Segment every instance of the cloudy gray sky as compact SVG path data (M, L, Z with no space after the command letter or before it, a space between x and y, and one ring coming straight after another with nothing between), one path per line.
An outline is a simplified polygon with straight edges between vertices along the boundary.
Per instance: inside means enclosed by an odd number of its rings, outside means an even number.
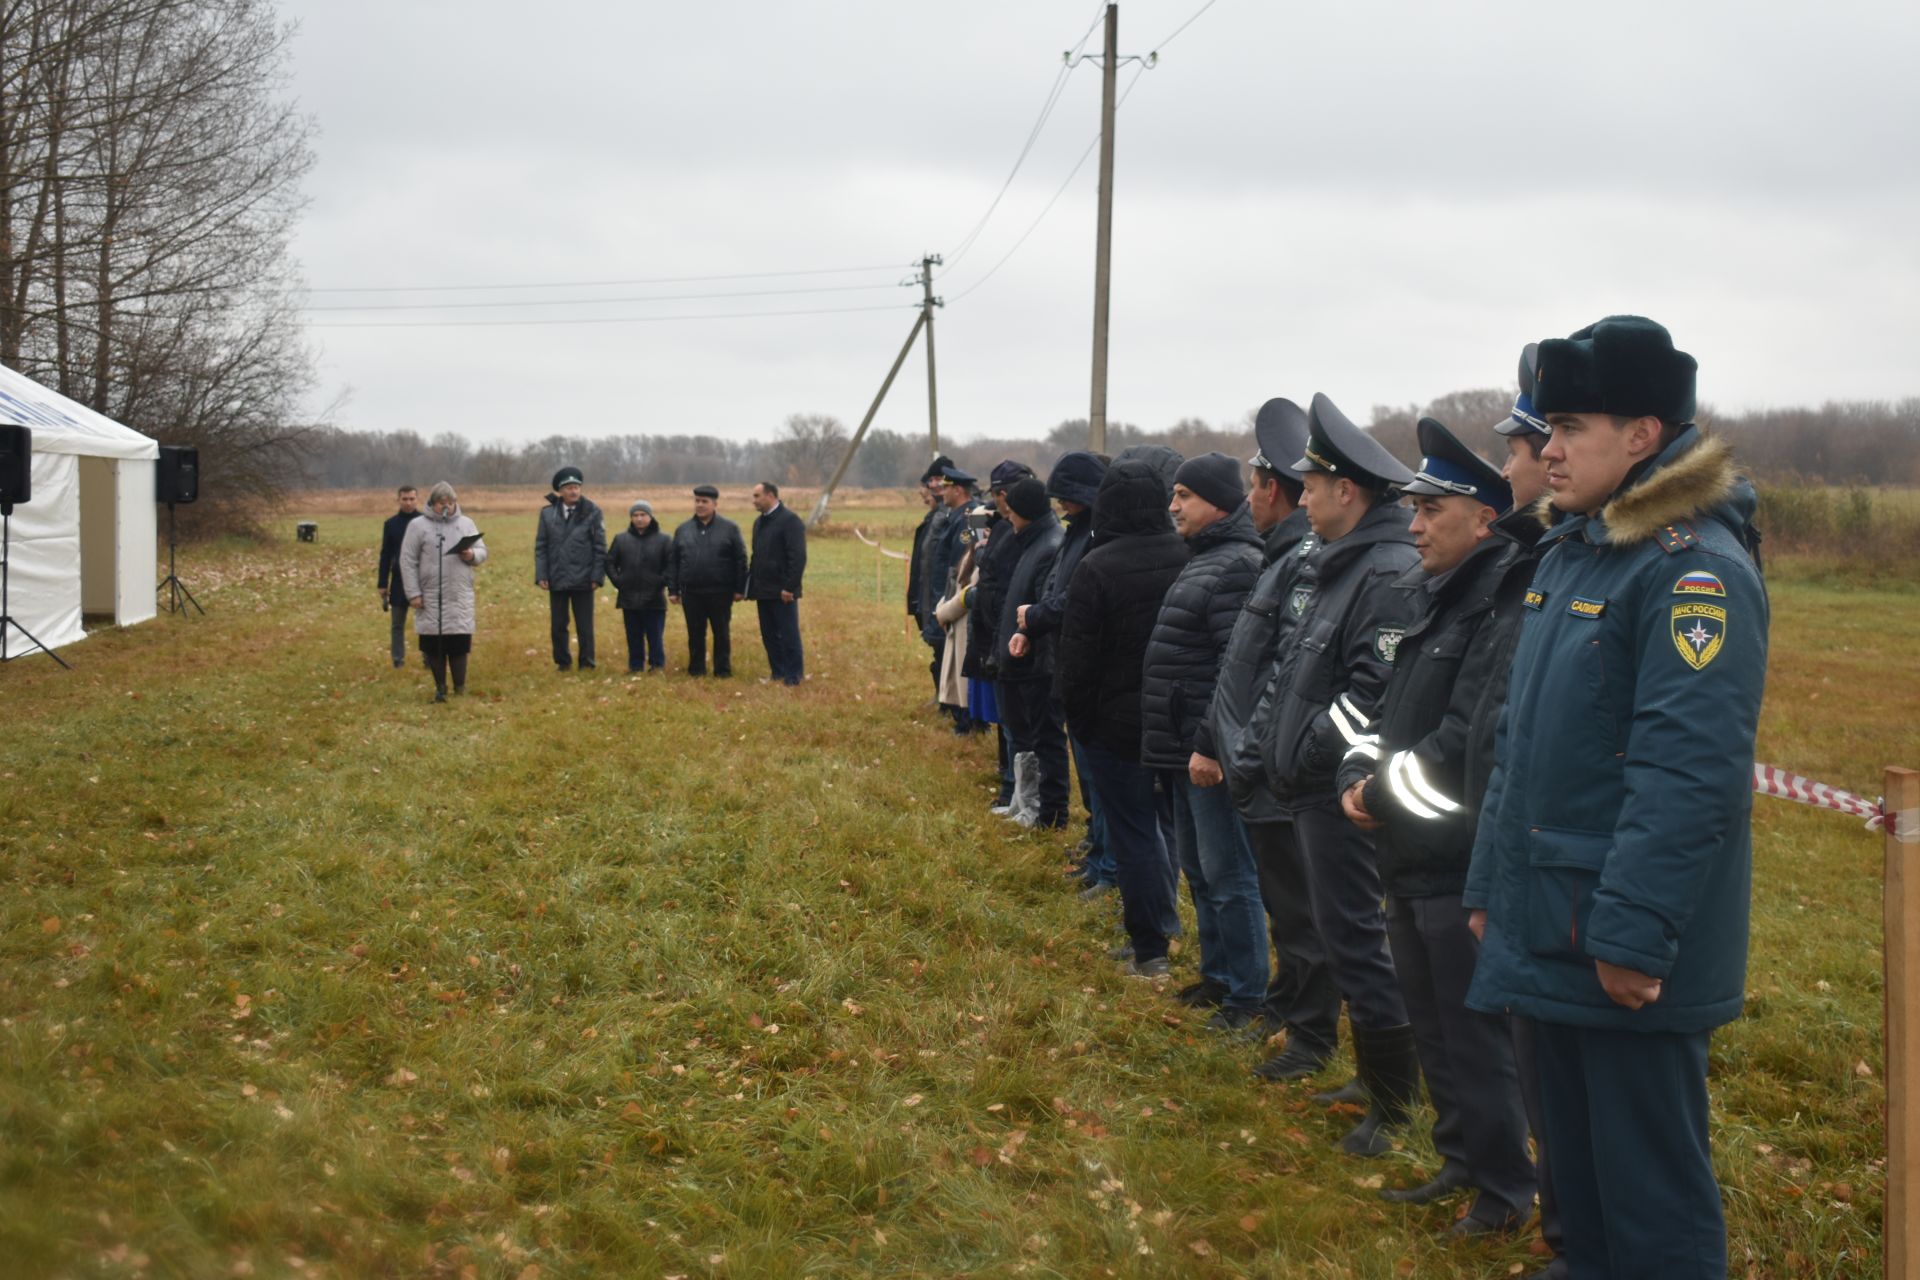
M316 307L543 301L564 305L310 312L324 400L350 393L336 421L353 429L457 430L480 440L635 431L770 437L789 412L825 412L856 423L911 323L917 291L895 287L923 251L947 255L936 327L942 436L1037 434L1088 409L1096 162L1090 159L1039 223L1034 222L1098 131L1099 67L1075 69L1030 154L970 249L956 253L1005 180L1070 48L1099 14L1090 0L710 0L701 3L467 0L284 0L297 22L294 92L322 128L297 250ZM1117 163L1110 416L1156 428L1185 416L1233 420L1268 396L1326 392L1354 413L1509 380L1519 345L1625 309L1660 318L1701 361L1701 397L1724 409L1917 393L1915 297L1920 297L1919 6L1906 3L1303 3L1219 0L1168 42L1205 0L1125 0L1119 13L1122 54L1165 49L1120 110ZM924 363L916 350L875 425L925 432ZM593 283L848 268L861 271L637 285ZM347 289L551 283L572 287L375 293ZM718 319L634 318L831 309L836 313Z

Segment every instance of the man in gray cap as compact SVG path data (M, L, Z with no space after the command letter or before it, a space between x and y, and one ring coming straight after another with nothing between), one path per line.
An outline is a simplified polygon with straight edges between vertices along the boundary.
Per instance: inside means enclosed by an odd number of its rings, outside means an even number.
M1301 500L1303 483L1292 462L1303 454L1308 440L1307 413L1289 399L1275 398L1263 405L1255 417L1256 453L1249 461L1248 509L1255 529L1262 537L1266 566L1237 617L1223 659L1209 717L1220 766L1253 848L1275 961L1266 999L1269 1019L1284 1026L1287 1039L1281 1052L1253 1069L1263 1079L1288 1080L1316 1075L1337 1050L1340 1002L1310 910L1305 868L1295 839L1292 815L1271 790L1262 761L1259 728L1269 719L1273 684L1281 653L1288 649L1295 616L1284 606L1303 555L1316 547Z
M556 472L537 523L535 549L535 576L538 587L549 592L552 656L558 671L565 672L572 666L568 626L569 609L578 635L580 670L590 670L596 667L593 614L595 592L605 580L607 543L602 512L582 494L583 475L578 467L564 466Z
M1415 602L1395 581L1419 562L1394 490L1414 475L1322 393L1314 396L1308 419L1309 440L1295 468L1303 473L1303 503L1318 543L1302 560L1283 606L1295 620L1275 681L1273 703L1262 739L1270 785L1292 816L1306 866L1312 911L1336 984L1347 1001L1358 1075L1371 1105L1364 1119L1340 1144L1351 1155L1374 1156L1391 1149L1383 1128L1405 1125L1420 1082L1413 1035L1389 955L1373 841L1344 817L1335 788L1335 770L1345 753L1369 731Z

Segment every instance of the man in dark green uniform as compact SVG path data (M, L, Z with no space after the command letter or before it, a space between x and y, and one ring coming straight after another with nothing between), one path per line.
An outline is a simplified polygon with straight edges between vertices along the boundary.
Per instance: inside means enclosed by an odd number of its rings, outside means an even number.
M1738 1016L1743 999L1751 867L1751 764L1765 671L1769 603L1749 551L1754 493L1736 474L1726 447L1694 427L1696 364L1659 325L1638 316L1615 316L1540 346L1532 407L1553 429L1542 455L1558 520L1540 539L1544 552L1529 591L1464 900L1485 932L1469 1004L1533 1018L1547 1142L1571 1277L1719 1280L1726 1275L1725 1225L1710 1156L1706 1070L1710 1030Z

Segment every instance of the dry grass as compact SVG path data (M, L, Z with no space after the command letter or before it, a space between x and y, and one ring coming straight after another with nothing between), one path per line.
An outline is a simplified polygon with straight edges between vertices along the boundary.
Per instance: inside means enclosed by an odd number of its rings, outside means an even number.
M285 516L321 520L322 541L197 551L182 567L210 615L100 634L71 650L74 674L33 659L1 670L0 851L12 872L0 917L0 1254L6 1275L649 1276L909 1275L1486 1277L1536 1265L1524 1242L1459 1249L1436 1238L1451 1210L1392 1208L1371 1192L1433 1168L1423 1139L1375 1165L1341 1159L1329 1145L1349 1121L1247 1078L1254 1051L1221 1046L1155 988L1119 977L1104 959L1116 921L1061 888L1059 841L1016 835L987 817L987 744L955 744L927 708L924 652L901 625L898 568L842 532L816 538L803 615L812 682L796 692L768 686L749 614L740 617L736 683L617 677L618 619L603 613L603 676L555 676L545 650L545 605L529 582L532 494L468 494L490 535L470 696L435 708L423 672L388 668L370 551L386 501L301 500ZM1737 1274L1756 1277L1871 1276L1880 1262L1879 844L1848 819L1760 801L1751 1013L1715 1039L1715 1105ZM1915 593L1780 578L1762 756L1871 793L1878 766L1914 748L1896 709L1920 686ZM912 527L917 509L865 498L837 515L886 540Z

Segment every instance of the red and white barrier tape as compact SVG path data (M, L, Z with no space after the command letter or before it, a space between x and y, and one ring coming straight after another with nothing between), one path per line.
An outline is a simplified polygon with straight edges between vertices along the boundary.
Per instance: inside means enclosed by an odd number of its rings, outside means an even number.
M1868 799L1845 790L1814 781L1781 768L1755 762L1752 775L1754 793L1836 811L1864 819L1869 830L1884 829L1889 816L1880 801ZM1920 840L1920 822L1908 815L1900 815L1895 825L1897 838L1904 840Z

